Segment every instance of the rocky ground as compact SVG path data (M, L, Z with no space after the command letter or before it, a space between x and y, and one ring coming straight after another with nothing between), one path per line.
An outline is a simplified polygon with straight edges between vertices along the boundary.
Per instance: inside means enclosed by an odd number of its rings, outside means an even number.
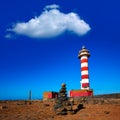
M120 120L120 99L112 98L96 98L92 99L91 97L84 105L84 108L80 110L75 114L60 115L56 115L54 111L53 106L54 102L50 101L49 102L47 101L38 100L32 101L32 103L31 105L29 101L0 101L0 120Z

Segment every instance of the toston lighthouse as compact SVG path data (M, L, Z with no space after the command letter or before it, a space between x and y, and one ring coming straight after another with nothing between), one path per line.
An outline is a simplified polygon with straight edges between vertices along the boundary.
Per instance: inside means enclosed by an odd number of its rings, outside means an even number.
M90 54L88 50L87 50L83 45L82 50L79 51L78 58L80 59L81 67L81 82L80 80L81 85L81 89L85 90L83 89L85 89L89 90L90 88L89 78L88 65L88 59L90 56Z
M88 50L83 46L81 50L80 50L78 54L78 58L80 59L80 67L81 75L81 79L80 83L81 89L76 89L70 90L69 95L70 97L74 97L89 96L93 96L93 90L91 89L90 88L89 74L88 63L88 59L90 56L90 54Z

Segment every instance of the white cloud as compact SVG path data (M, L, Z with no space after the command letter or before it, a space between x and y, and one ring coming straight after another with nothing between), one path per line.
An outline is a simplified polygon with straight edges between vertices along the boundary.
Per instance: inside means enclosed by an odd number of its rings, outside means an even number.
M47 9L55 9L59 8L59 5L53 4L52 5L48 5L45 7L45 11Z
M34 38L48 38L57 36L61 34L66 31L68 31L76 33L78 35L83 35L87 33L90 29L90 26L75 13L71 12L67 14L61 12L56 8L59 8L59 6L55 4L51 5L46 6L44 10L40 16L31 19L27 22L17 23L10 29L7 30L10 31L11 31L16 33L20 35L23 35Z
M6 40L7 39L12 39L10 38L15 39L15 36L13 34L9 33L5 35Z
M5 38L11 38L11 34L10 33L6 35L5 34Z

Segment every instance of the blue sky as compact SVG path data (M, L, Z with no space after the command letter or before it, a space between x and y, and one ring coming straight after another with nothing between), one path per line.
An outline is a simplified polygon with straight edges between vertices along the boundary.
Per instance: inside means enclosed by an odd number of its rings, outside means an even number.
M94 94L118 93L120 90L119 83L120 85L120 70L119 72L120 60L120 18L119 13L120 9L119 4L120 4L119 0L97 0L99 1L93 0L92 1L86 0L63 1L61 0L36 0L38 1L30 0L23 0L19 1L15 0L3 0L0 5L0 16L1 14L0 23L0 99L27 99L28 97L29 90L33 91L32 92L32 96L35 100L41 98L44 91L59 91L60 87L63 82L67 84L67 90L76 89L80 89L80 82L81 78L80 69L80 63L77 57L79 51L84 44L91 54L91 56L89 59L89 64L90 86L94 90Z

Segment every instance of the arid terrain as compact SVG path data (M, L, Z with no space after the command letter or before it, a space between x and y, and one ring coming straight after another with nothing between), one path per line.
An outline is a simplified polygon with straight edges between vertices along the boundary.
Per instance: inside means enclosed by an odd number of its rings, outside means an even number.
M87 101L84 105L84 108L80 110L75 114L60 115L56 115L54 111L53 106L54 102L50 101L34 100L30 105L30 102L28 101L0 101L0 120L120 120L120 99L118 98L95 98L97 99L92 99Z

